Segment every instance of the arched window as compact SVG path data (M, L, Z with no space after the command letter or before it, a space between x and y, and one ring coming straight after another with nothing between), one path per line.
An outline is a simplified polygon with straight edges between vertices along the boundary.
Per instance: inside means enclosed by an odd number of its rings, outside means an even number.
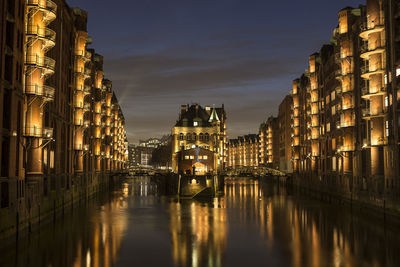
M184 138L183 133L180 133L179 136L179 140L183 140Z
M202 141L203 141L203 133L200 133L199 136L199 140Z
M189 132L186 136L186 140L190 141L191 139L191 135Z
M197 140L197 136L196 133L193 133L193 140L196 141Z
M204 137L205 137L205 141L209 141L209 134L207 132Z

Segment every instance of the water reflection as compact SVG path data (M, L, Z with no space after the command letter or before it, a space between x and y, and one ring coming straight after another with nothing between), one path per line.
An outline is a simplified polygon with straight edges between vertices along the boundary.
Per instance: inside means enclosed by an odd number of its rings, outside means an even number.
M382 220L371 218L348 209L319 202L293 193L282 187L249 179L226 180L224 197L201 201L179 200L160 195L160 189L148 178L139 178L125 181L117 191L112 194L75 207L73 212L31 236L20 241L16 246L1 249L0 266L201 266L375 266L400 266L399 246L400 238L396 226L385 225Z

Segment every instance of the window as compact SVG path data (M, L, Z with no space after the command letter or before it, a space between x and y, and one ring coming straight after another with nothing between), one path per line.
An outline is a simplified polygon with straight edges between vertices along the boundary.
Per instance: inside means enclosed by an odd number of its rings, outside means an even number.
M198 126L198 122L196 121L194 121L193 124L193 126Z
M199 138L200 141L203 141L203 133L200 133Z
M396 70L396 77L399 76L400 76L400 68L399 66Z
M203 159L203 156L199 155L198 158L199 159Z
M385 107L388 107L389 105L389 97L387 96L385 96Z
M205 154L203 157L204 160L207 160L208 158L207 154L206 156Z
M204 137L205 137L205 141L209 141L209 134L207 132Z
M185 155L185 159L188 160L189 159L189 155Z
M192 155L190 155L190 159L194 159L194 156Z
M193 133L193 140L196 141L197 140L197 136L196 133Z
M385 123L385 132L387 138L389 135L389 121L386 120Z

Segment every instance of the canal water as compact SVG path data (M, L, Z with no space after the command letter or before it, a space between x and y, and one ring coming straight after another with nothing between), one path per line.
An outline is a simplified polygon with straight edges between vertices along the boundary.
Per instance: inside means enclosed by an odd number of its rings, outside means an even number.
M125 179L119 189L110 194L80 205L67 214L14 244L1 247L0 252L0 266L137 266L308 266L400 266L400 243L399 226L389 226L380 219L358 213L347 208L313 200L305 196L294 195L283 187L246 178L226 180L225 189L225 196L202 201L182 200L160 195L157 185L151 183L149 178Z

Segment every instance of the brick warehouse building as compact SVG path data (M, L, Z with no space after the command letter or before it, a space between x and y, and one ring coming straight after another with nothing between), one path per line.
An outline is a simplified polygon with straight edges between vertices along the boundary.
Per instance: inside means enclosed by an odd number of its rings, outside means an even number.
M323 46L320 51L309 56L307 69L300 77L294 80L290 96L286 96L279 108L278 125L274 130L279 132L279 169L287 173L293 173L294 181L299 184L308 187L339 194L346 197L388 207L399 200L400 194L399 159L400 155L399 140L400 127L399 112L400 92L399 88L400 66L400 2L392 0L367 0L366 5L356 8L346 7L338 12L338 26L334 29L330 43ZM261 165L267 161L267 149L268 135L266 123L260 126L260 149L257 151ZM228 151L230 167L241 165L235 163L239 157L235 154L240 153L238 142L233 139Z
M0 156L1 168L0 187L1 211L5 218L0 224L0 235L14 231L38 220L42 213L78 199L82 196L95 192L102 183L108 179L108 173L124 169L127 158L127 143L123 114L113 91L111 82L103 78L102 65L102 57L87 47L91 42L86 30L87 13L77 8L70 8L64 0L1 0L0 15L0 104L0 122L1 130ZM17 217L18 227L14 222Z

